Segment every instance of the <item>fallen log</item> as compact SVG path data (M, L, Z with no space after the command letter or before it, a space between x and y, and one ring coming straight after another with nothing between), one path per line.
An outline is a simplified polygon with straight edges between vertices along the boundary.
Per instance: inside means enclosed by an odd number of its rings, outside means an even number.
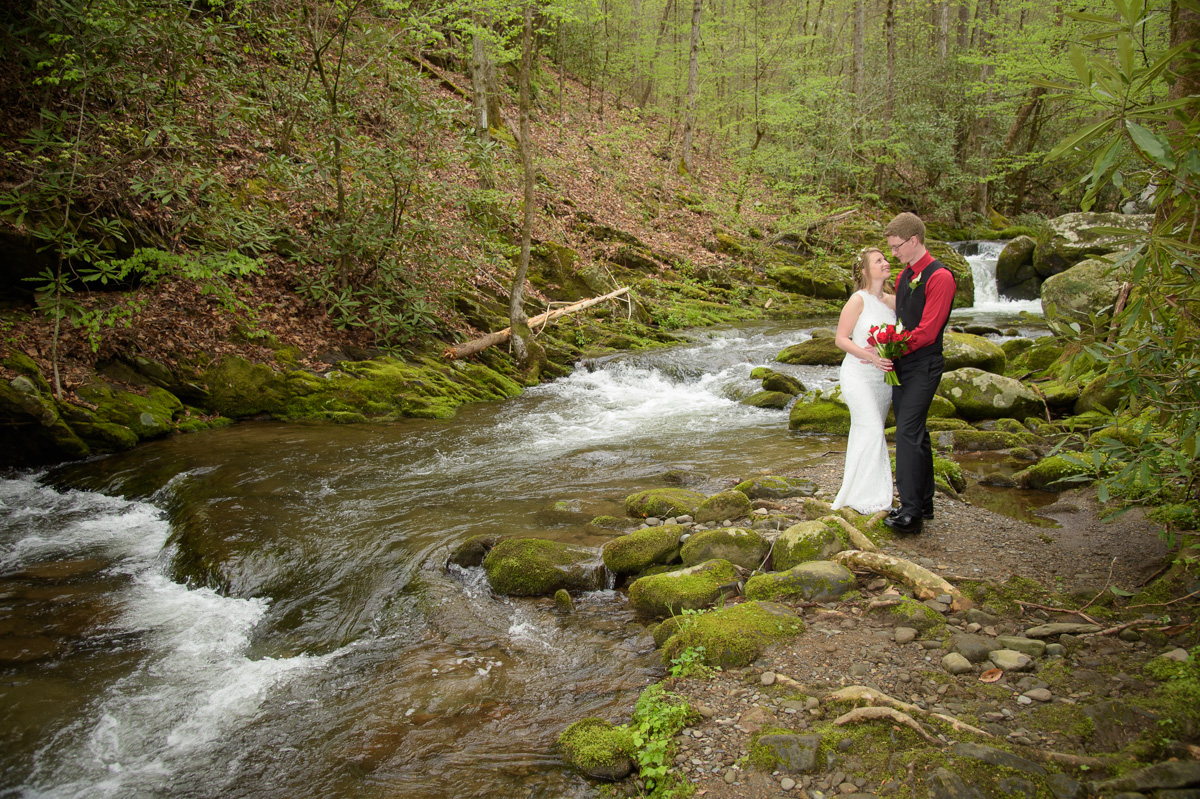
M455 360L474 354L494 345L507 341L511 336L511 327L450 347L443 351L443 355L446 359ZM561 317L587 308L622 295L628 292L628 287L623 287L605 295L581 301L554 311L550 311L528 319L528 325L532 328L549 322Z

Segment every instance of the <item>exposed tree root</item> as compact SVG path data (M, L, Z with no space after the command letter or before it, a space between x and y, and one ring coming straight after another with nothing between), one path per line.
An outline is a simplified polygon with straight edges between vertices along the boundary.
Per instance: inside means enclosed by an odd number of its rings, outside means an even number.
M827 523L836 523L842 528L851 544L861 551L877 551L877 548L871 540L859 529L842 517L835 515L831 515L822 517L821 521Z
M834 720L834 725L841 726L857 722L881 720L888 721L906 726L913 730L924 740L940 748L946 744L929 733L914 719L909 715L890 707L869 706L857 708L846 713Z
M913 589L918 599L924 600L933 599L942 594L949 595L952 599L951 607L956 611L972 607L973 603L954 586L936 574L910 561L883 553L858 550L847 550L833 555L833 560L845 566L869 570L903 583Z

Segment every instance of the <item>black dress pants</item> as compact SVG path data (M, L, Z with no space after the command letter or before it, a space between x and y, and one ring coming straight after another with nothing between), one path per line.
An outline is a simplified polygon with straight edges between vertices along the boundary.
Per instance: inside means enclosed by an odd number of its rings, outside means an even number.
M910 362L898 360L895 369L901 385L893 387L892 401L896 424L896 462L895 479L900 501L900 512L919 519L924 512L932 509L935 488L931 440L926 425L929 409L940 382L945 363L943 354L922 356Z

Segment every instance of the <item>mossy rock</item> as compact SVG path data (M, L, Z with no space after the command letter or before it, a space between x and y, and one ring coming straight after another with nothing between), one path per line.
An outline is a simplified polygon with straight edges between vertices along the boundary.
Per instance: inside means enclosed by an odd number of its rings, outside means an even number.
M156 386L147 388L145 396L117 388L98 378L77 389L79 397L96 407L95 414L98 421L125 426L142 440L163 437L174 430L173 420L175 415L183 410L183 403L172 394Z
M745 494L735 489L731 489L717 493L705 498L697 507L693 515L696 522L702 524L712 522L730 521L747 516L751 509L751 501Z
M612 781L624 780L633 770L634 763L633 758L638 750L627 727L619 727L606 720L596 717L590 717L575 722L567 727L559 736L558 741L565 762L588 777Z
M780 410L784 410L793 399L795 395L774 391L760 391L742 400L742 404L753 407Z
M625 503L626 512L631 516L639 518L654 517L662 519L686 515L694 516L697 509L705 497L700 493L680 488L660 488L643 491L627 497Z
M792 396L796 396L805 392L806 388L800 380L792 376L771 370L767 370L768 374L762 377L762 387L764 391L782 393Z
M945 618L936 611L920 602L904 596L897 604L884 607L877 608L872 612L883 618L896 627L911 627L926 635L945 626L946 622Z
M639 578L629 588L630 601L635 610L645 616L657 617L678 614L685 610L696 610L708 607L717 601L722 594L721 587L734 582L737 576L735 568L729 561L715 560L673 571Z
M680 556L685 566L692 566L711 560L724 560L750 570L758 569L763 563L771 545L757 532L748 528L730 527L703 531L692 534L685 542L680 550Z
M796 613L786 606L772 602L749 601L697 616L667 640L663 647L662 662L668 664L687 649L699 650L703 646L705 664L726 669L743 667L753 663L773 644L801 634L805 627Z
M1091 411L1101 411L1114 412L1118 407L1128 392L1128 385L1116 385L1105 375L1100 375L1085 385L1080 391L1079 396L1074 405L1074 413L1078 415Z
M602 515L593 518L585 525L585 529L590 533L595 534L603 534L614 533L623 534L628 528L630 524L627 518L621 518L609 515Z
M778 353L775 360L779 362L794 365L819 365L836 366L842 363L845 353L837 347L834 339L823 337L813 337L806 341L788 347Z
M1015 482L1022 488L1055 491L1067 490L1091 481L1090 476L1094 473L1091 468L1075 462L1062 455L1054 455L1043 459L1014 475ZM1090 478L1071 480L1067 478ZM1066 478L1068 482L1057 482ZM1077 456L1082 460L1084 456Z
M654 565L666 565L678 560L680 551L680 538L688 529L678 524L665 524L638 530L614 539L605 544L602 550L602 558L606 567L615 574L622 575L637 574Z
M1029 416L1045 414L1045 403L1034 391L1015 379L969 367L943 374L937 393L953 403L959 416L970 421L1003 418L1023 419Z
M1002 295L1015 299L1036 299L1038 295L1036 290L1041 280L1033 265L1033 257L1037 241L1032 236L1020 235L1008 242L999 255L996 264L996 276L997 288Z
M950 400L935 394L931 403L928 415L929 419L950 419L956 416L956 409L954 405Z
M1052 336L1044 336L1034 339L1032 344L1018 353L1009 357L1007 372L1011 375L1017 376L1032 372L1039 374L1044 373L1060 361L1064 354L1065 349L1062 343Z
M253 364L239 356L227 356L203 372L202 380L208 391L207 408L230 418L245 418L261 414L283 415L288 402L293 396L286 376L260 364Z
M1043 396L1048 407L1053 410L1060 412L1074 408L1082 393L1082 388L1078 383L1053 380L1035 384L1032 386Z
M996 343L981 336L951 331L945 331L944 342L945 373L967 367L971 367L999 374L1004 372L1007 359L1003 349Z
M775 542L772 554L773 571L787 571L798 565L814 561L827 561L840 551L846 549L846 541L840 527L835 527L818 520L809 520L793 525L780 533Z
M933 461L935 477L940 477L952 487L956 493L960 493L966 489L966 478L960 466L955 462L935 455Z
M768 269L767 274L783 291L821 299L844 300L849 297L853 290L853 284L847 273L833 266L818 264L814 262L793 261L793 264L776 266Z
M735 489L751 499L776 499L800 497L811 497L815 495L817 490L817 485L807 478L784 477L778 476L763 476L749 479L738 484Z
M482 566L485 556L506 536L490 534L474 535L458 544L451 553L447 560L448 564L454 564L462 568L472 568Z
M1149 230L1153 219L1152 215L1129 215L1114 213L1081 212L1063 215L1049 220L1046 227L1038 237L1032 262L1039 275L1046 278L1059 274L1085 260L1095 256L1113 252L1122 246L1129 233L1110 233L1103 230L1116 228L1128 231L1145 233Z
M829 435L848 435L850 427L850 412L841 397L841 387L839 386L828 392L816 391L808 393L794 403L789 414L789 429L796 432Z
M46 382L22 373L10 381L0 380L0 449L4 454L2 462L6 465L31 464L42 464L85 457L91 453L90 447L62 417Z
M967 428L938 433L936 436L938 447L951 449L955 452L972 452L1006 450L1018 447L1027 447L1039 444L1037 437L1027 434L1023 435L993 430L992 431Z
M1010 364L1016 358L1022 355L1034 346L1035 339L1021 337L1017 338L1009 339L1000 343L1000 347L1005 353L1007 362ZM1006 366L1006 372L1011 371Z
M595 550L545 539L523 538L508 538L500 542L487 553L482 564L493 590L500 594L514 596L538 596L553 595L559 588L573 592L600 590L606 583L605 569Z
M747 598L754 600L778 600L816 602L827 602L836 601L855 587L856 581L852 572L840 564L830 561L813 561L800 564L788 570L755 575L746 582L745 591Z

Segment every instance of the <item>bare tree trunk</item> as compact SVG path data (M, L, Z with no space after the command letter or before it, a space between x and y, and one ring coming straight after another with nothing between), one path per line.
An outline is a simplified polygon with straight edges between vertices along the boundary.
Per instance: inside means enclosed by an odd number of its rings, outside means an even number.
M890 135L890 125L894 113L895 97L895 66L896 46L894 0L886 0L885 13L886 71L885 105L882 123L882 136L886 148ZM876 193L883 194L883 180L884 164L882 159L876 164L875 185Z
M851 94L857 96L862 86L862 81L864 65L864 56L865 0L855 0L853 12L853 65L851 81Z
M968 49L969 39L969 32L970 12L969 5L967 0L959 0L958 11L957 39L956 43L959 50L962 51Z
M693 6L691 24L691 37L686 109L681 149L682 168L690 175L694 173L694 169L692 153L695 122L695 109L698 90L698 57L702 0L693 0Z
M945 60L948 54L948 45L950 30L950 11L949 0L941 0L938 6L938 32L937 36L938 54L940 60Z
M653 52L648 64L646 81L638 102L639 107L645 107L651 97L654 86L654 66L661 51L667 27L674 4L674 0L667 0L659 26Z
M530 124L530 83L533 55L533 6L531 1L527 1L523 9L522 48L519 82L520 149L524 184L524 202L520 257L510 294L509 316L512 333L512 347L517 362L523 370L530 367L534 348L538 346L533 340L523 307L525 279L529 266L535 207L534 185L535 181Z

